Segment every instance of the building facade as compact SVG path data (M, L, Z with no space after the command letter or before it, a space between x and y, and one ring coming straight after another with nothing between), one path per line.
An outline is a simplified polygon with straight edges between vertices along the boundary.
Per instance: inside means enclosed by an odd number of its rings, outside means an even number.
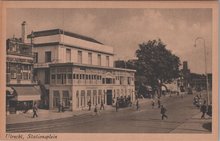
M72 110L79 110L87 107L88 100L93 106L101 103L102 100L105 105L114 105L117 97L131 97L131 101L135 99L134 93L135 89L134 84L134 78L135 70L127 69L115 68L113 64L113 56L114 58L113 48L105 45L91 38L59 29L55 29L51 30L47 30L35 32L27 36L33 43L33 52L35 55L35 66L34 64L35 79L39 81L44 85L49 97L49 109L57 108L60 103L67 109Z
M7 113L16 113L17 111L26 110L32 108L33 103L39 101L41 97L41 90L38 84L33 81L33 60L32 49L31 44L25 43L23 38L16 38L14 37L6 40L6 54L7 52L6 59L6 101ZM24 21L22 24L22 29L24 29L25 23Z

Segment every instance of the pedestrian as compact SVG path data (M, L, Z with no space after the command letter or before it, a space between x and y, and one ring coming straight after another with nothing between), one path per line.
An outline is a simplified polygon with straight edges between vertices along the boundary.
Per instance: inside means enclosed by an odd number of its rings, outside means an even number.
M28 110L28 106L26 102L25 101L23 106L24 112L22 113L26 113Z
M136 110L139 110L139 100L137 98L136 105Z
M89 100L87 104L89 108L88 110L90 111L91 109L91 100Z
M162 107L161 106L161 103L159 98L158 100L158 108Z
M152 110L154 108L155 102L153 98L152 101Z
M207 116L208 114L211 118L212 116L212 105L210 105L212 104L208 105Z
M119 104L119 102L117 98L116 105L116 112L118 112Z
M37 106L36 102L33 106L33 118L35 118L35 116L38 117L37 112L38 108L37 110Z
M58 112L61 112L62 106L61 102L59 102L58 105Z
M97 104L96 103L94 110L95 115L98 116Z
M166 109L162 104L161 106L161 113L162 119L163 121L164 117L167 119L168 119L168 116L165 114L167 110Z
M205 120L205 114L207 110L206 102L205 100L203 104L200 109L200 110L202 113L201 119L203 119L204 118Z
M183 86L180 86L180 94L182 99L183 97L183 96L185 92L185 90Z
M100 110L103 109L104 111L104 103L102 99L101 102Z
M61 111L64 112L65 111L65 107L63 106L63 102L61 105Z

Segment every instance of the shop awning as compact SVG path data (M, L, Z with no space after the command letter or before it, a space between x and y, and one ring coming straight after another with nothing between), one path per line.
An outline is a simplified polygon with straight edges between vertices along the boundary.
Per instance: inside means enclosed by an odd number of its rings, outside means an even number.
M41 91L39 86L14 86L13 88L17 94L17 96L16 100L19 101L31 101L40 100L41 98Z

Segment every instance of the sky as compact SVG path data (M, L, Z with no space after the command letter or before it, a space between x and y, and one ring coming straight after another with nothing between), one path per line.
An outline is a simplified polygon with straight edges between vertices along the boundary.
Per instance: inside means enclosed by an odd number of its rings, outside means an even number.
M194 8L196 9L148 9L144 8L134 9L119 9L110 8L108 9L79 9L75 8L69 9L38 9L40 8L32 9L24 8L26 9L7 9L7 18L6 22L7 38L15 37L21 37L21 23L26 20L27 24L27 32L45 30L59 28L72 32L84 35L96 39L96 40L114 48L115 60L122 59L126 60L135 58L135 52L141 43L160 38L165 45L167 49L172 51L172 53L179 57L181 61L188 61L188 66L192 73L205 73L204 48L203 40L197 40L195 48L194 46L196 37L201 37L205 40L207 61L207 71L211 73L212 69L212 9Z

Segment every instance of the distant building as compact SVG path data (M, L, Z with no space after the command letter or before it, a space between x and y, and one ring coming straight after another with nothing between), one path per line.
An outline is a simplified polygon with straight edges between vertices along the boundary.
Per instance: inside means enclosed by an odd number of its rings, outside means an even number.
M22 25L22 38L16 38L14 37L6 40L6 50L7 54L6 63L6 97L7 111L12 113L13 111L14 113L19 110L24 110L24 108L31 108L33 104L33 102L36 102L40 100L41 93L40 88L34 81L33 83L33 57L31 49L31 44L25 43L23 38L25 37L23 34L25 34L24 28L26 23L24 22L23 21Z
M44 85L49 98L49 108L52 109L57 108L60 103L68 110L78 110L86 108L89 100L93 106L99 104L103 101L105 105L113 105L117 97L129 97L133 100L135 99L134 94L135 87L134 84L134 76L135 70L128 69L116 68L113 65L113 48L105 45L95 40L95 39L59 29L53 29L51 30L37 31L27 36L33 41L33 52L35 56L34 72L36 80L40 80L41 84Z

